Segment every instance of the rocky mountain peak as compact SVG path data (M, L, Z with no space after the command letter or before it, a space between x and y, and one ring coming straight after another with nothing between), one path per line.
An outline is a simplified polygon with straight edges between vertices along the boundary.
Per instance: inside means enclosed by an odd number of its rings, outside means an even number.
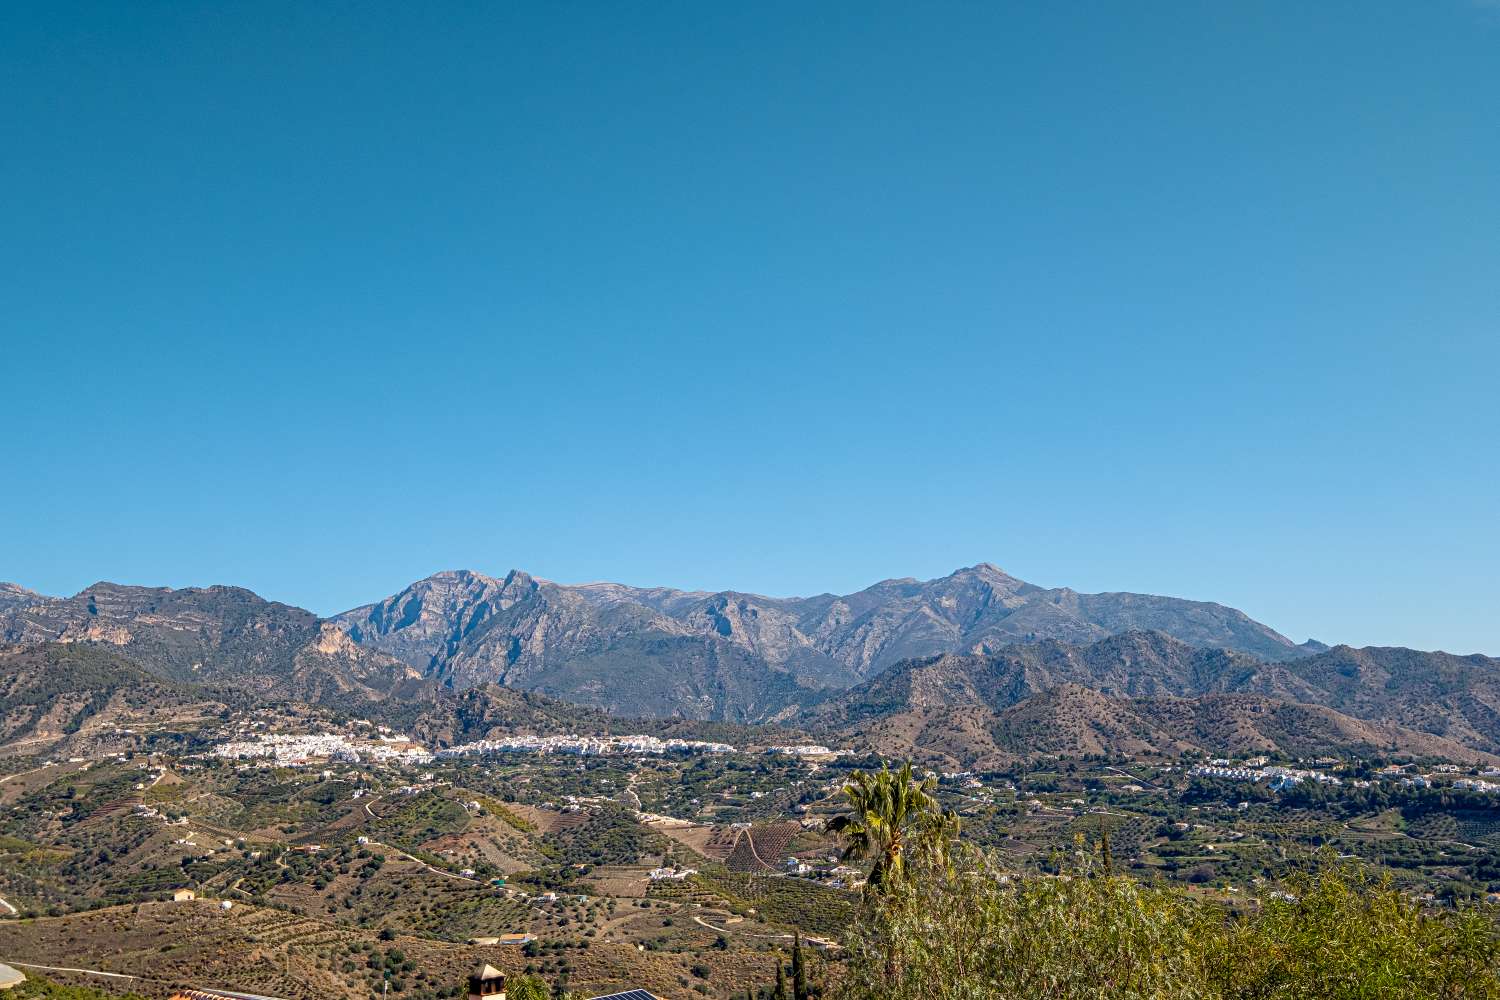
M338 633L322 630L315 616L234 587L150 588L100 582L71 599L37 598L16 588L0 589L0 637L9 642L62 640L121 644L172 662L173 676L198 677L236 661L254 633L274 636L282 652L310 644L315 655L348 659L345 642L392 658L455 687L500 683L612 709L727 718L769 718L858 684L903 661L945 654L997 654L1030 643L1048 664L1068 658L1045 647L1050 641L1080 648L1118 636L1106 655L1116 664L1106 687L1131 687L1119 664L1132 664L1160 690L1176 691L1190 672L1209 669L1183 652L1219 646L1273 662L1313 654L1229 607L1141 594L1082 594L1066 588L1044 589L1012 576L993 563L979 562L935 579L892 578L846 596L772 597L732 590L709 593L608 583L560 585L515 568L498 577L462 567L435 572L382 599L330 618ZM1007 652L1005 683L1020 691L1056 667ZM928 671L918 689L937 699L990 683L991 678L965 679L951 692L940 671ZM264 670L268 655L256 653L253 669ZM1235 660L1234 670L1254 672Z
M0 582L0 614L26 607L42 604L52 599L13 583Z
M1020 580L1005 572L1002 568L990 562L981 562L972 566L959 569L950 574L949 579L964 578L972 578L995 584L1022 584Z

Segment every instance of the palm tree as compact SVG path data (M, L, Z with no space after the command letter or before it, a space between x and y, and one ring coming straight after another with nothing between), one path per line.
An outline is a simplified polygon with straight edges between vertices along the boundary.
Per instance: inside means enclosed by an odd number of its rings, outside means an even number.
M844 859L869 859L874 862L867 884L874 890L903 877L905 866L904 849L910 839L940 842L957 833L957 815L942 811L931 793L937 783L930 777L920 783L915 780L909 762L894 773L884 764L879 772L855 771L844 791L852 808L852 815L838 817L828 823L828 829L843 836L845 844Z

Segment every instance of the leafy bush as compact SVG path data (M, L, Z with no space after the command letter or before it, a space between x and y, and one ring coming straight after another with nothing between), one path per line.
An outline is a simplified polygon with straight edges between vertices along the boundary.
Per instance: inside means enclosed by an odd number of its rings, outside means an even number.
M1210 956L1210 978L1224 997L1234 1000L1362 1000L1373 997L1500 998L1496 926L1490 915L1474 909L1434 911L1424 909L1385 882L1373 882L1360 868L1338 867L1294 879L1290 895L1271 899L1256 917L1234 927L1216 941L1216 953Z
M132 993L116 994L86 986L68 985L60 984L31 973L27 973L27 980L3 994L9 1000L146 1000L139 995Z
M1046 997L1053 1000L1314 1000L1438 998L1500 998L1500 956L1495 923L1486 912L1426 910L1388 884L1370 881L1358 868L1328 867L1293 884L1290 895L1268 901L1258 913L1237 919L1215 904L1201 902L1181 889L1145 884L1088 863L1062 877L1006 875L981 852L961 849L947 868L921 867L866 901L850 942L850 960L842 991L845 1000L966 1000Z

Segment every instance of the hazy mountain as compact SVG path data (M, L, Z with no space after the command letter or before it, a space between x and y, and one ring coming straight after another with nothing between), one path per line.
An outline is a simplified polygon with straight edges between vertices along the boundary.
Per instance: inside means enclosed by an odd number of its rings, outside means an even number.
M1283 665L1265 663L1244 653L1194 647L1160 632L1134 630L1084 646L1050 640L1013 645L991 654L952 654L905 661L821 706L818 713L853 720L887 715L894 711L975 704L998 711L1027 698L1069 683L1089 688L1105 695L1135 697L1189 696L1236 691L1252 691L1293 700L1306 700L1322 694Z
M810 598L771 598L735 592L708 594L631 588L616 584L592 584L570 588L599 603L635 602L702 629L706 627L771 659L788 659L805 650L824 655L858 676L869 676L902 659L951 651L984 651L1017 642L1051 638L1080 644L1130 629L1157 629L1196 646L1231 648L1270 660L1286 659L1327 648L1315 643L1301 646L1234 609L1217 604L1129 593L1081 594L1066 588L1046 589L1015 579L991 564L983 563L934 580L891 579L849 595L822 595Z
M933 581L887 580L854 594L781 599L740 592L703 593L605 583L559 585L514 570L501 580L465 570L437 573L383 600L334 617L356 641L460 687L491 681L633 713L750 720L774 718L797 706L811 704L905 659L949 652L986 652L1018 642L1048 640L1088 643L1131 628L1156 628L1197 646L1230 648L1263 659L1293 658L1324 647L1300 646L1235 610L1214 604L1135 594L1081 594L1065 589L1044 589L1016 579L987 563Z

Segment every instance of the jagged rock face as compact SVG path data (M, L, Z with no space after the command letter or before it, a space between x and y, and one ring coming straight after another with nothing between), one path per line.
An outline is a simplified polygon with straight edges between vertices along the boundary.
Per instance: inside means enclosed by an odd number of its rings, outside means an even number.
M683 610L678 620L695 634L716 636L774 667L783 668L821 687L843 688L857 681L860 675L821 648L813 637L802 631L796 602L783 602L748 594L724 593L711 596Z
M382 697L398 685L422 675L384 653L360 646L337 624L322 622L303 609L264 600L246 589L220 586L182 589L132 587L100 582L70 598L39 598L0 611L6 641L13 644L80 644L112 647L157 677L173 681L224 682L260 692L318 702L357 693L361 697Z
M48 599L39 594L12 583L0 582L0 615L9 614L31 605L42 603Z
M179 681L274 671L290 661L295 650L317 636L317 617L301 609L263 600L248 590L223 586L179 589L134 587L100 582L70 598L50 598L16 607L3 615L5 637L11 643L55 642L108 644L119 648L139 662L150 663L159 674Z
M517 570L500 580L464 570L438 573L389 598L336 617L357 642L393 655L459 688L490 682L543 690L560 697L626 710L727 718L769 717L856 684L905 659L943 653L992 651L1016 642L1050 639L1083 644L1135 626L1156 627L1199 645L1224 645L1271 659L1299 655L1299 647L1233 609L1211 604L1137 595L1081 595L1067 589L1047 590L1017 579L987 563L933 581L887 580L852 595L778 599L732 591L709 593L597 583L569 586L539 580ZM640 683L664 685L678 696L631 690ZM744 674L729 685L722 674L733 667Z
M460 689L496 682L627 713L754 721L781 717L851 687L906 659L948 654L995 652L1013 643L1052 640L1083 645L1136 626L1155 627L1198 646L1223 646L1268 659L1286 659L1308 652L1233 609L1211 604L1129 594L1088 595L1036 587L985 563L934 580L890 579L853 594L779 599L738 592L705 593L598 583L566 587L514 570L501 579L463 570L437 573L388 598L330 619L342 631L331 632L311 614L229 586L175 590L98 584L69 599L44 598L12 585L0 588L0 630L7 642L81 642L114 646L170 678L200 680L231 675L269 689L280 678L315 685L304 664L322 662L315 686L333 692L357 688L381 694L408 682L413 671Z
M337 617L359 641L402 657L460 690L493 683L533 690L621 714L743 720L763 718L797 701L801 690L792 671L784 666L768 667L716 634L704 633L645 604L596 590L588 595L513 571L502 581L468 573L439 574L439 579L422 581L385 602Z
M382 601L350 611L336 617L355 641L378 648L420 669L437 671L467 638L482 631L496 615L535 595L539 584L527 574L515 570L502 581L465 570L439 572Z

